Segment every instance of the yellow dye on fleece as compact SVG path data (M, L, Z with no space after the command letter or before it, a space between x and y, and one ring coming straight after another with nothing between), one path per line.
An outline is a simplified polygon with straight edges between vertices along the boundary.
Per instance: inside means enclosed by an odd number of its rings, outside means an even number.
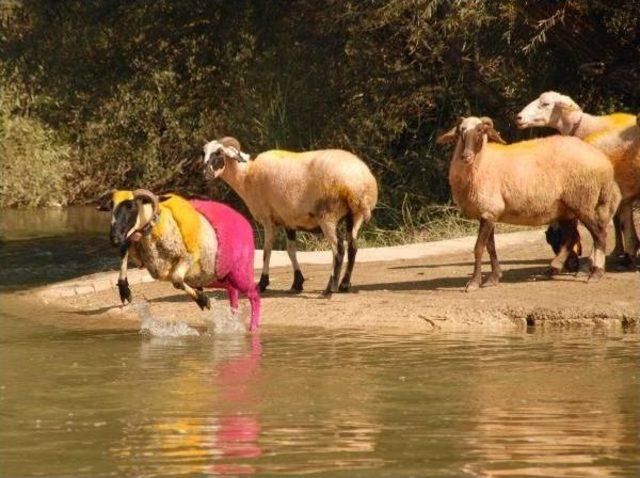
M607 120L608 126L599 131L593 133L585 137L583 141L590 143L596 142L600 139L614 130L619 130L621 131L636 125L636 116L624 113L616 113L602 117Z
M118 190L113 192L112 199L114 208L119 204L124 201L127 200L132 200L133 198L133 193L132 191L124 190Z
M293 157L301 155L303 153L289 151L285 150L270 150L265 153L267 154L274 157L279 158L289 157Z
M187 200L178 195L170 194L168 199L160 203L160 214L158 222L152 230L152 235L157 238L161 236L165 230L169 220L169 215L174 219L182 236L186 248L189 253L195 255L195 260L199 260L201 229L200 215L195 209Z

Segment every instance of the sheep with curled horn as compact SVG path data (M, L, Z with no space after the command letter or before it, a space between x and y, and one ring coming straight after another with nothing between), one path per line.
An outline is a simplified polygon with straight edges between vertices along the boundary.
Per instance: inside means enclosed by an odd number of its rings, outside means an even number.
M287 250L293 267L294 277L291 291L302 292L304 279L296 255L296 231L311 231L320 230L329 241L333 252L333 269L324 294L349 291L357 250L357 240L360 228L370 218L377 201L378 190L376 181L366 164L352 153L337 149L330 149L302 152L272 150L261 153L253 160L241 150L240 143L235 138L227 137L207 143L204 148L204 162L209 174L226 182L237 192L247 205L255 219L262 224L264 231L263 269L259 285L262 291L269 285L269 263L276 227L284 227L287 238ZM340 281L345 248L338 226L343 220L346 224L348 246L346 271Z
M516 116L516 123L519 128L542 127L554 128L564 135L577 137L594 146L606 154L614 169L615 179L621 191L622 199L614 217L615 235L616 242L612 255L617 258L622 266L631 267L634 259L640 251L640 244L633 217L633 206L640 198L640 128L636 115L620 112L604 115L594 115L584 112L578 104L570 97L554 91L547 91L523 108ZM555 234L560 238L563 234Z
M502 275L495 248L494 231L496 222L534 226L557 221L565 231L572 232L576 227L576 221L581 221L592 235L594 242L590 280L598 280L604 273L604 261L607 227L620 201L620 191L614 180L613 169L606 156L596 148L574 137L556 136L525 141L508 145L503 141L490 118L474 116L460 119L456 126L438 138L438 144L455 144L450 166L449 180L454 200L464 214L481 222L478 237L474 250L475 260L473 275L466 287L467 292L481 286L497 285ZM551 263L549 274L554 275L561 271L569 254L572 235L567 233L558 254ZM491 273L482 283L481 262L485 246L491 258Z
M203 288L223 288L227 290L232 310L237 310L239 294L243 294L249 299L251 306L251 317L250 330L255 331L259 326L260 304L259 294L253 276L254 241L252 227L246 219L236 211L226 205L212 201L198 200L187 200L175 194L164 195L159 197L147 190L141 189L134 191L112 191L99 209L112 211L110 238L113 245L121 248L121 264L118 286L121 300L131 302L132 297L126 275L129 256L144 266L155 279L172 282L175 287L185 291L202 309L211 307Z

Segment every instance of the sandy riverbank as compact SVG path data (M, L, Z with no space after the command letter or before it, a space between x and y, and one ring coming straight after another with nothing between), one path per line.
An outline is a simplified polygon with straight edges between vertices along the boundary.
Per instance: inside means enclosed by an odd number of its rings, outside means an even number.
M319 295L328 280L331 258L328 252L304 252L299 255L307 281L304 294L294 295L287 292L292 279L286 253L278 251L272 261L271 287L262 297L262 330L277 326L307 326L412 331L481 329L486 330L524 329L528 324L540 327L562 327L577 326L636 329L640 319L640 279L637 271L618 272L610 265L606 277L598 283L586 283L586 273L559 276L551 280L542 280L540 276L548 265L550 254L541 231L524 231L497 236L497 247L504 273L502 283L496 287L465 294L464 286L471 272L474 237L396 247L361 250L354 278L354 292L326 298ZM117 271L91 275L13 295L11 300L34 300L34 295L58 313L52 315L62 326L84 329L138 329L139 321L134 306L120 306L115 286ZM181 291L176 291L170 284L153 281L144 271L134 270L130 275L134 297L147 299L153 316L169 320L182 320L192 325L203 325L205 318L228 312L225 294L219 291L210 292L215 299L212 311L201 312ZM243 302L242 311L246 319L248 306ZM258 252L256 272L260 270Z

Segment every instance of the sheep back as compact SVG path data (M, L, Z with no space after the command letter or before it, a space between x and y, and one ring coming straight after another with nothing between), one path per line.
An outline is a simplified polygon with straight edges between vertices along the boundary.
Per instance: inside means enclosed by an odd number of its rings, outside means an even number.
M303 152L293 152L281 150L271 150L260 154L252 161L248 176L247 195L251 196L249 206L256 217L272 217L287 226L312 227L316 224L318 215L329 209L359 211L368 219L377 201L377 184L367 165L355 155L344 150L331 149Z
M640 128L637 124L637 118L630 114L618 113L602 117L608 120L610 126L585 137L584 141L594 146L606 154L614 169L616 181L619 185L624 198L634 198L640 196Z
M158 222L152 230L152 234L156 239L160 239L166 232L168 221L172 220L167 216L166 212L168 212L176 223L181 235L186 249L192 256L195 262L199 259L200 253L200 243L202 235L202 226L200 217L197 211L188 200L174 194L168 194L169 198L161 202L159 206L161 213Z

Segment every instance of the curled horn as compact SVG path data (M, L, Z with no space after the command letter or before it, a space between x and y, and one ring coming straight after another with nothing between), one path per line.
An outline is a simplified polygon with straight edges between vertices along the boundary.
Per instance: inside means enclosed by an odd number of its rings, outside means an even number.
M134 200L141 198L145 198L150 200L153 205L153 210L154 214L157 214L159 209L159 200L157 196L148 190L144 189L136 189L133 193Z
M241 147L239 142L236 138L228 136L220 139L219 141L223 146L228 147L232 147L236 149L239 153L241 151Z
M493 120L489 117L481 117L479 118L483 125L487 125L492 128L494 127L494 125Z

